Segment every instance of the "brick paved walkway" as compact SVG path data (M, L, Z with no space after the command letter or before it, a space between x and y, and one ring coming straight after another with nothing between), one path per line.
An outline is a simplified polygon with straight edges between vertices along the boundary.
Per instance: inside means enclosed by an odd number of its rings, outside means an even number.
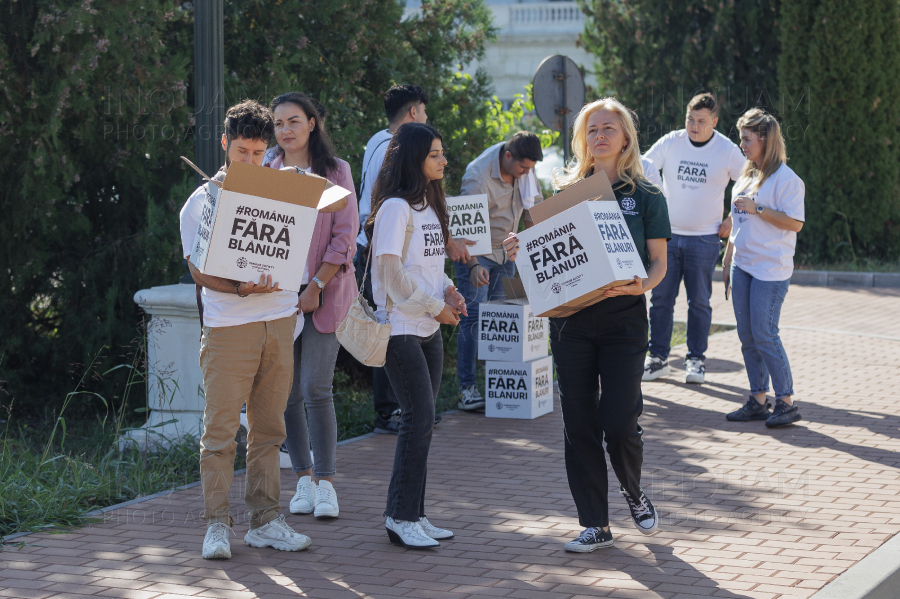
M289 521L314 539L311 550L294 554L252 549L242 544L246 523L236 525L230 562L207 562L198 557L204 529L199 519L199 489L190 489L112 512L103 524L63 534L38 534L23 538L29 546L0 554L0 596L47 598L113 597L133 599L313 597L317 598L439 598L494 597L549 599L592 597L678 598L701 597L747 598L808 597L900 530L900 405L896 400L900 371L900 292L887 290L846 290L792 287L785 307L783 336L793 367L804 422L793 428L769 431L760 423L727 423L723 415L739 406L747 392L737 336L732 331L710 339L708 384L701 387L682 384L679 370L670 380L645 384L645 487L662 513L662 525L653 537L643 537L631 526L623 499L611 492L614 547L586 555L564 554L560 545L579 531L563 465L560 412L529 422L494 420L466 413L447 414L436 433L430 461L428 514L434 522L455 529L456 538L435 551L409 551L389 545L381 519L394 442L392 436L374 436L338 448L341 519L323 524L310 517L289 516ZM729 307L717 304L714 321L734 320ZM281 500L287 505L294 481L285 475Z

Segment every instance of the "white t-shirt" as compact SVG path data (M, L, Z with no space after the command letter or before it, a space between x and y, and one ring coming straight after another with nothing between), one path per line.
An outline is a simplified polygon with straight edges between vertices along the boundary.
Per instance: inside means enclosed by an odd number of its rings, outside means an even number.
M733 202L750 184L753 179L741 178L734 186L732 194L732 207L733 227L730 240L734 247L733 264L760 281L783 281L791 277L797 236L796 232L785 230L763 220L760 216L737 210ZM783 164L776 172L763 182L758 191L750 196L757 204L767 209L783 212L793 219L803 222L805 218L804 198L806 185L787 164Z
M255 294L242 298L237 295L217 292L204 287L202 290L203 316L205 326L214 327L227 327L262 321L269 321L291 316L297 313L298 298L296 292L282 291L269 294ZM187 200L180 213L180 230L184 256L188 257L192 250L199 224L208 183L196 189ZM299 318L297 326L302 326L303 319Z
M645 177L656 186L662 189L662 180L659 171L649 159L642 155L641 158L642 165Z
M359 201L360 232L357 238L357 243L365 247L368 243L363 228L371 213L371 197L375 182L382 166L392 134L386 130L381 130L371 137L366 146L363 159L363 169Z
M444 296L444 278L445 244L439 220L431 206L422 211L413 210L413 230L404 266L419 287L429 296L442 300ZM383 203L377 214L373 233L374 259L382 255L402 255L410 209L409 203L400 198L390 198ZM426 338L439 328L439 323L428 314L415 318L408 316L394 306L390 315L393 335L414 335ZM376 315L380 323L385 323L386 292L378 276L378 268L372 267L373 296L377 307Z
M724 191L731 179L736 181L746 160L738 146L725 136L714 131L712 139L702 147L693 146L686 130L680 130L668 134L657 141L644 156L661 172L663 180L662 191L667 200L672 232L679 235L692 236L716 234L722 221Z

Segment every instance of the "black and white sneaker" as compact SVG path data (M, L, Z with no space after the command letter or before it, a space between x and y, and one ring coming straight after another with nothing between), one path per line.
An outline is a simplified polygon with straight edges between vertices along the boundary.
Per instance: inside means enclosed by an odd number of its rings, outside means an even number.
M472 385L461 389L461 390L458 402L458 409L466 411L471 411L485 408L485 401L479 392L476 386Z
M761 404L751 395L744 405L740 408L726 415L726 419L730 421L744 422L756 420L767 420L772 414L768 409L770 405L768 402Z
M564 550L570 552L592 552L598 549L612 546L614 541L610 530L605 531L599 527L591 527L584 530L577 539L569 542L564 545Z
M651 381L670 374L670 368L667 360L648 354L645 359L644 371L642 377L642 381Z
M374 420L374 432L381 434L398 434L400 429L401 410L397 409L386 418L378 414L376 416Z
M649 535L658 529L658 514L653 505L641 488L639 499L636 502L620 485L619 490L627 500L635 526L641 533Z
M795 402L790 405L780 399L776 399L775 407L771 415L767 418L765 423L766 427L770 428L788 425L798 421L802 419L798 407Z
M685 361L686 383L695 384L703 384L705 381L705 366L704 361L698 358L689 358Z

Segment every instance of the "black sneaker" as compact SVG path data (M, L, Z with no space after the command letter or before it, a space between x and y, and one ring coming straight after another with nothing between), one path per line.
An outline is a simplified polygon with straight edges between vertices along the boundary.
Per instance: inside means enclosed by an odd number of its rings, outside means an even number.
M782 426L794 423L802 419L796 403L789 405L780 399L776 399L774 410L766 420L765 425L770 428Z
M584 530L577 539L569 542L564 545L564 550L570 552L592 552L598 549L612 546L614 541L610 530L603 531L601 527L592 527Z
M658 515L653 505L641 489L639 498L636 503L632 498L620 485L619 490L627 500L635 526L641 532L648 535L657 530L658 526Z
M374 425L374 432L381 434L398 434L400 429L401 410L397 409L387 418L384 417L379 414L375 416Z
M751 395L746 402L741 408L726 415L726 420L733 421L743 422L755 420L767 420L772 413L767 409L771 406L768 402L761 404Z
M435 426L439 424L442 420L442 416L440 414L436 414L435 416L434 423Z

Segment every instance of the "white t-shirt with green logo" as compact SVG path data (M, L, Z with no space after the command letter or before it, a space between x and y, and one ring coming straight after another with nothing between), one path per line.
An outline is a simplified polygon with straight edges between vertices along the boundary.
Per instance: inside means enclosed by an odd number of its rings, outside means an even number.
M413 210L413 230L403 267L409 272L415 282L428 296L444 301L444 279L445 243L439 219L430 205L424 211ZM373 260L382 255L392 255L401 256L406 234L406 229L411 208L408 202L400 198L390 198L381 205L376 216L372 241L375 254ZM439 327L439 323L427 313L419 317L410 317L394 306L390 315L391 335L415 335L424 338L434 333ZM385 322L386 291L378 275L378 269L373 264L372 273L373 296L377 307L376 316L381 323Z
M749 214L734 207L734 200L741 195L749 195L742 192L753 182L751 178L740 178L732 189L732 207L733 227L730 240L734 247L733 264L760 281L783 281L791 277L797 236L796 232L785 230L765 221L757 214ZM748 196L765 209L777 210L800 222L805 221L805 185L798 175L784 163L777 171L764 181L757 192Z
M713 132L713 138L702 147L693 147L686 130L679 130L668 134L657 141L644 156L662 173L663 180L662 191L667 200L672 232L679 235L692 236L716 234L723 219L723 206L724 192L730 180L737 180L746 159L738 146L725 136L717 132Z

